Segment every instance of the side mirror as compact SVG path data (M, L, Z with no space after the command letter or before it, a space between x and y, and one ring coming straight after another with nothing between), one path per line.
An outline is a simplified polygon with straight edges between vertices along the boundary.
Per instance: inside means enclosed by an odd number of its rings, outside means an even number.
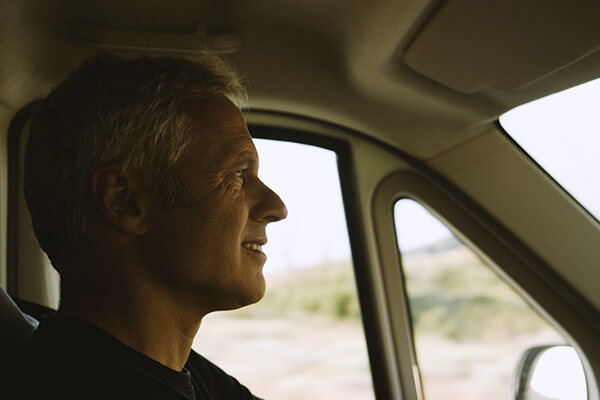
M577 353L573 347L564 345L542 346L530 348L523 354L516 373L515 400L588 400L587 383L582 363Z

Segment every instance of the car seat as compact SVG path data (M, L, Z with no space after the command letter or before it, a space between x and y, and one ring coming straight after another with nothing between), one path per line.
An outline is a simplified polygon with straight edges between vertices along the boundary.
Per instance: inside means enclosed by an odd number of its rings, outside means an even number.
M1 346L0 354L6 354L14 349L24 345L28 342L38 325L38 321L34 318L22 312L17 305L0 285L0 348Z

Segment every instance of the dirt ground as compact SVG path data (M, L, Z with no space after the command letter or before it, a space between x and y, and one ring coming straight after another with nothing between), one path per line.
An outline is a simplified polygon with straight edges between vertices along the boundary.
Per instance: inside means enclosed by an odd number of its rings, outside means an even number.
M363 400L374 399L365 341L360 324L315 318L292 318L285 320L263 319L243 319L231 317L225 312L208 316L203 322L193 348L245 384L255 395L268 399L302 400L325 399Z
M194 343L194 349L208 358L246 385L255 394L266 399L281 400L335 399L354 400L374 399L367 354L362 328L359 324L322 318L305 316L283 320L236 317L234 313L217 313L206 318ZM426 400L448 399L473 400L477 399L504 400L512 398L513 374L521 353L530 346L556 341L554 333L543 331L534 334L522 335L507 341L490 338L486 344L458 343L433 335L421 337L417 345Z

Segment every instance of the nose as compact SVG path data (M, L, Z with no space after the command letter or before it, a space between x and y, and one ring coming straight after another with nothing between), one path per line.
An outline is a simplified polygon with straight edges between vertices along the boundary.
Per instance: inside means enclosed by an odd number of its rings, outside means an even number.
M250 209L250 217L255 221L268 223L272 222L276 222L286 218L288 213L287 209L284 203L278 195L261 181L257 177L256 182L256 188L255 199Z

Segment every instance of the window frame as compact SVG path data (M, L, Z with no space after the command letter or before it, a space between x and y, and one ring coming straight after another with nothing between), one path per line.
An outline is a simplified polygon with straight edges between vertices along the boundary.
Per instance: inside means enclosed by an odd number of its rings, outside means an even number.
M379 248L385 271L398 270L398 274L389 274L388 279L399 279L403 289L402 310L399 320L404 322L405 335L411 348L411 364L405 361L403 367L415 371L414 381L419 400L424 397L420 379L412 328L402 265L402 258L398 245L394 216L394 206L399 199L407 198L417 202L450 228L458 237L484 260L537 311L571 342L577 350L585 368L590 400L598 400L597 383L600 379L600 371L592 370L591 365L597 365L600 357L594 354L597 340L599 322L597 313L593 307L539 257L522 244L516 237L470 199L434 172L421 165L411 171L396 171L382 180L374 196L373 209ZM394 246L395 254L385 249Z
M377 312L372 293L373 288L368 270L370 263L364 244L366 239L362 233L364 229L356 196L356 189L353 178L354 174L354 165L351 145L348 141L330 136L299 129L278 127L265 124L248 122L249 131L254 139L265 139L291 142L315 146L333 151L337 157L337 164L349 242L355 282L358 296L363 330L367 347L371 377L373 384L375 399L391 399L390 386L387 377L384 350L379 339L381 335L381 327L376 318Z

